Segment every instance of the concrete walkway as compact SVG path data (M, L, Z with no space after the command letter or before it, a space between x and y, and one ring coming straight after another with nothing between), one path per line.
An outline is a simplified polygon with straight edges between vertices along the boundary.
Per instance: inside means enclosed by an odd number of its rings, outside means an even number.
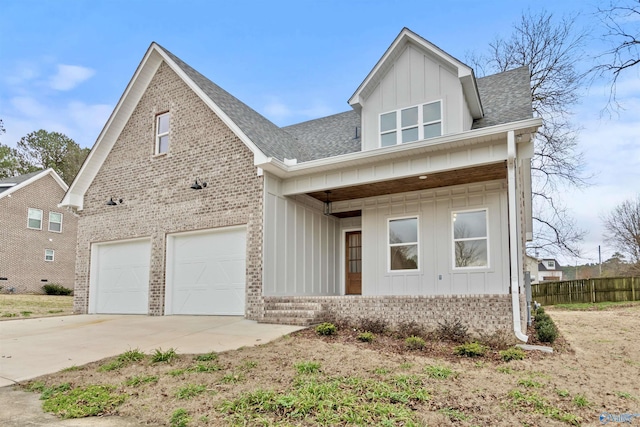
M262 324L235 316L147 316L125 315L78 315L72 316L0 321L0 387L5 386L57 371L74 365L78 366L122 353L127 350L136 348L146 353L150 353L159 348L165 350L172 348L181 354L217 352L265 343L302 328L291 326Z

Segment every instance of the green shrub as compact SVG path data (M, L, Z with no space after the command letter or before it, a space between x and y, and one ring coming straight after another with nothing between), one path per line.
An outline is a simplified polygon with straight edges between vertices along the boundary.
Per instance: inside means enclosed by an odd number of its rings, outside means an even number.
M508 362L514 360L523 360L526 356L524 351L522 349L515 347L513 347L508 349L500 351L499 353L503 361Z
M177 356L177 354L173 348L171 348L164 352L160 349L156 349L154 353L151 357L151 361L154 363L164 362L167 363L171 363Z
M72 295L73 291L72 289L65 288L64 286L56 284L47 284L43 286L42 287L44 291L47 295Z
M544 322L536 324L537 338L540 342L552 343L556 340L558 333L557 329L554 323L549 318L549 321Z
M318 335L327 336L333 335L336 333L337 329L335 325L331 323L326 322L316 326L315 330Z
M425 340L423 338L416 336L411 336L405 339L405 344L408 349L413 350L419 350L424 348L426 344Z
M475 357L484 356L488 348L488 347L481 344L477 342L470 342L472 343L467 343L454 347L454 353L457 355L469 357Z
M371 332L363 332L358 335L357 339L362 342L373 342L375 339L375 335Z

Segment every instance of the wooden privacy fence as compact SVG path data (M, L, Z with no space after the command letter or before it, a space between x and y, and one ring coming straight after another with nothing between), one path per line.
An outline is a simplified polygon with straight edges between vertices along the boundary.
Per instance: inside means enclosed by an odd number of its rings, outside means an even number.
M597 278L565 281L553 282L545 282L531 285L532 293L532 299L543 305L579 303L614 302L635 301L640 300L640 277L616 277L610 278Z

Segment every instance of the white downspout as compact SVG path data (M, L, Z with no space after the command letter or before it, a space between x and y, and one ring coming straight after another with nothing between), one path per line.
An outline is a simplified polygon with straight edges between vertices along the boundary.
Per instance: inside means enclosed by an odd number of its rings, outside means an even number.
M528 342L528 336L522 333L520 311L519 288L518 278L519 276L519 264L517 224L518 219L517 212L516 177L516 144L514 131L508 131L507 136L508 196L509 239L510 245L510 263L513 324L514 333L518 339L524 342Z

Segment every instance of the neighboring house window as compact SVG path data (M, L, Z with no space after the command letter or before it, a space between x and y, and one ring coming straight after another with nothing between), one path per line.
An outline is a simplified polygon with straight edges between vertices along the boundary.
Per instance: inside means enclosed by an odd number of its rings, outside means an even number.
M547 262L548 264L548 268L553 269L557 268L555 266L555 261L549 261Z
M418 217L411 217L407 218L388 219L388 237L389 271L418 270L419 267L418 258L419 249L418 244Z
M43 211L39 209L29 208L28 211L28 228L33 229L42 230L42 221Z
M488 243L487 209L481 210L452 212L454 259L454 268L469 268L488 267L489 263Z
M50 249L45 249L45 261L50 261L50 262L54 261L54 250Z
M50 212L49 215L49 223L48 230L54 232L61 232L62 230L62 213Z
M408 108L386 113L380 115L380 145L384 147L436 137L442 135L442 113L441 109L442 105L441 101L436 101L431 103L415 106Z
M168 152L169 140L169 133L170 117L170 113L165 113L157 116L156 123L156 141L155 154L160 154Z

